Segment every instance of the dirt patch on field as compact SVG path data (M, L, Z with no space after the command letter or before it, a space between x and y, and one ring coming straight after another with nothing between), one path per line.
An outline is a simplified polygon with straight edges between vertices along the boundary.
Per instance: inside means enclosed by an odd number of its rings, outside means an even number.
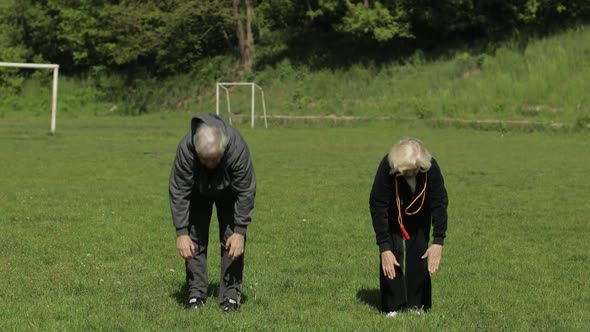
M385 116L365 116L337 115L332 114L328 115L268 115L266 120L277 123L292 122L316 122L326 121L339 123L342 122L368 121L391 121L395 120L408 121L420 121L428 123L480 127L504 127L526 129L532 129L551 128L555 129L566 128L572 128L573 125L557 122L548 122L525 120L491 119L474 119L452 118L433 118L429 119L407 118L397 118ZM232 115L233 121L249 121L250 116L244 115ZM263 116L258 115L256 118L257 124L264 120ZM559 110L549 110L553 112L559 112ZM590 124L585 127L590 128Z

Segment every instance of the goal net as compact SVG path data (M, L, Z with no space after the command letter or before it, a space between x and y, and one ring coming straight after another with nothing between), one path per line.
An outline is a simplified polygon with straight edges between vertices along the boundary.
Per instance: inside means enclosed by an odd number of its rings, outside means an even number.
M262 102L263 116L265 128L268 128L267 120L267 116L265 102L264 93L263 89L255 83L247 82L218 82L216 85L216 114L219 115L220 113L220 97L221 99L220 91L222 88L225 92L226 106L228 114L229 119L229 123L232 124L232 114L230 102L230 87L237 86L244 86L250 88L250 104L251 124L251 128L254 128L255 121L256 91L258 90L260 93L260 98Z
M55 64L42 64L22 63L18 63L0 62L0 67L24 68L41 69L53 69L53 78L52 101L51 124L51 134L55 134L56 124L56 117L57 99L58 77L59 65Z

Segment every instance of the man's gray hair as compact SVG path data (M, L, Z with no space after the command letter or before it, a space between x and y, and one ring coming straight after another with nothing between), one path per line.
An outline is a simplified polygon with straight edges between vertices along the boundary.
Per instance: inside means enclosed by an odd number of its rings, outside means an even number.
M426 172L430 169L432 156L420 140L413 138L403 138L400 142L393 146L388 155L388 161L393 173L394 172L402 172L417 168L422 172Z
M194 135L193 140L197 154L203 157L223 155L225 150L227 146L228 141L227 137L221 128L210 126L205 124L201 124L197 129Z

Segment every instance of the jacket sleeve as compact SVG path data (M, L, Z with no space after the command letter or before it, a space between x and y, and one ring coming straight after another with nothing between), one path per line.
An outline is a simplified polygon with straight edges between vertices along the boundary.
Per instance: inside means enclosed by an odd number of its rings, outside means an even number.
M194 182L193 166L194 153L192 153L191 132L189 132L180 142L177 149L175 159L172 168L169 181L169 189L170 201L173 223L176 229L176 235L188 235L190 200Z
M392 198L394 194L394 190L392 187L389 174L390 168L386 157L381 161L376 174L370 195L369 204L373 226L376 236L376 242L381 252L389 250L393 250L393 244L392 239L389 233L389 211Z
M234 143L235 144L231 158L232 162L230 164L232 181L231 183L232 189L237 196L234 205L234 221L235 225L234 232L246 235L247 226L250 224L253 212L256 192L256 178L249 150L241 135L237 134Z
M446 189L444 184L444 180L439 166L436 160L432 159L432 164L428 173L429 179L427 196L430 196L430 205L433 230L433 244L443 245L446 234L447 226L447 214L448 198Z

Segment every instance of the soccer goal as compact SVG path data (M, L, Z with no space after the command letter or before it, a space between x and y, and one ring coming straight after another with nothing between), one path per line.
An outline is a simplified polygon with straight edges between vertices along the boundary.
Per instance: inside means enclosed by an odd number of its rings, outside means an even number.
M263 89L255 83L247 82L218 82L216 85L216 114L219 115L220 111L220 89L224 89L226 96L227 109L229 117L230 124L232 124L231 115L232 115L231 111L229 90L228 87L235 86L250 86L251 92L251 128L254 128L255 120L255 104L256 90L257 88L260 92L262 103L263 113L265 128L268 128L265 102L264 93Z
M53 78L52 101L51 126L51 134L55 134L56 124L56 117L57 99L58 77L59 65L55 64L43 64L21 63L16 63L0 62L0 67L28 68L37 69L53 69Z

